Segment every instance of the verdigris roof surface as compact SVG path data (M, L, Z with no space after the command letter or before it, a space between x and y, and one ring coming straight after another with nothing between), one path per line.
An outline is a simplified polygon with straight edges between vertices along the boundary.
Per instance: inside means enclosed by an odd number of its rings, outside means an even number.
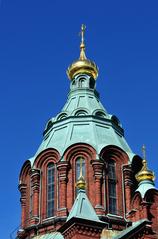
M33 239L64 239L64 238L60 232L51 232L53 233L48 233L43 235L39 235L32 238Z
M139 229L139 230L145 226L146 224L151 223L146 219L142 219L138 221L132 223L132 226L129 227L121 232L119 235L112 237L114 239L120 239L133 238L133 231L135 234L138 229Z
M142 199L144 199L145 195L147 192L148 191L151 189L156 189L157 190L155 186L154 182L153 182L149 180L145 180L141 182L140 182L138 187L136 191L137 193L138 191L141 195Z
M78 218L85 219L93 221L97 221L100 222L100 221L97 215L88 198L86 194L85 190L80 189L76 198L73 206L71 210L67 219L68 222L72 217Z
M123 150L129 155L132 155L132 152L127 143L124 137L124 132L118 119L114 116L108 114L106 110L103 106L100 101L99 96L95 89L95 84L93 80L90 76L86 75L78 75L71 83L70 88L70 92L67 101L62 110L56 117L51 119L47 124L44 133L44 137L42 142L38 150L35 155L35 157L44 150L48 148L54 148L60 152L61 158L66 149L70 146L77 143L86 143L91 145L96 151L98 155L104 146L113 145L120 147Z

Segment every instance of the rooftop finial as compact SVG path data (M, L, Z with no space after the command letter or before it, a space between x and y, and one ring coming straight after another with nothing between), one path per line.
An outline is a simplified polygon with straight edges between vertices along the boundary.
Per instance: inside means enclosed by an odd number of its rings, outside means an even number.
M143 158L142 163L143 165L140 171L137 173L136 178L138 182L146 180L154 181L155 177L153 172L152 171L148 169L147 165L146 154L146 148L144 144L142 147L142 150Z
M81 26L81 32L80 33L81 37L80 52L80 58L78 59L82 60L85 60L86 58L85 51L85 47L84 36L86 27L83 23Z
M142 149L143 159L146 160L146 148L144 144L143 143Z
M144 144L143 144L142 148L143 160L142 162L143 164L142 170L147 170L147 166L146 155L146 148Z
M81 26L81 30L79 34L81 37L80 50L80 54L79 59L75 61L68 67L67 72L68 78L71 80L73 80L75 76L77 76L79 74L85 74L90 76L94 78L92 79L96 79L98 76L98 68L96 64L92 61L89 59L87 59L85 52L85 40L84 36L86 27L83 23Z
M80 174L76 184L76 186L78 189L82 189L85 190L86 184L85 180L83 176L82 167L83 158L81 156L80 161Z

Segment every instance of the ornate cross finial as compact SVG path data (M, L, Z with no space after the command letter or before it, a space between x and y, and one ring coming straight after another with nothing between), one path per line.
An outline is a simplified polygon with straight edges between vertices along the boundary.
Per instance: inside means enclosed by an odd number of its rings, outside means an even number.
M145 170L147 170L147 166L146 155L146 148L144 144L143 143L142 149L143 159L142 163L143 163L142 171Z
M144 144L143 143L142 149L143 159L146 160L146 148Z
M84 44L84 35L86 27L83 23L81 26L81 33L80 31L81 37L81 44Z
M153 171L152 173L152 171L148 169L147 165L146 154L146 148L144 144L142 147L143 160L142 161L142 167L141 169L135 176L138 182L141 182L145 180L148 180L153 182L155 178L154 173Z
M86 27L83 23L81 26L80 36L81 35L80 51L80 58L78 59L82 60L85 60L86 59L85 50L84 35Z

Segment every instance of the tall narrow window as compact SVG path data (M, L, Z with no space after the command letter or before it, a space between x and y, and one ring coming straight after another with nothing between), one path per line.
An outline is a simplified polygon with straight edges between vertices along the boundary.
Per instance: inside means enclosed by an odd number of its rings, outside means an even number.
M109 201L108 199L109 203L109 213L114 214L118 213L117 212L117 208L116 203L117 203L116 198L116 176L115 167L115 163L112 159L110 162L109 160L108 169L108 189Z
M55 168L53 163L52 163L48 165L47 170L47 217L52 217L54 214L54 176Z
M82 174L85 179L85 159L81 157L79 157L78 159L77 157L76 164L76 183L78 179L80 175L81 166L82 168ZM78 191L78 190L77 188L76 191L76 195Z

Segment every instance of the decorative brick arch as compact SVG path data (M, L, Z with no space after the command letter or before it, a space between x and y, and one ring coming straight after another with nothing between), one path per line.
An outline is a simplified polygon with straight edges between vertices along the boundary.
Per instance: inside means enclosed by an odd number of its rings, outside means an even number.
M23 165L19 176L19 183L22 184L20 183L25 183L26 177L28 175L31 168L31 163L28 159Z
M83 157L85 160L85 171L86 185L86 189L88 197L90 198L93 205L95 205L95 194L94 175L93 168L90 162L96 159L96 153L95 149L91 146L87 144L81 143L77 144L75 144L70 146L64 153L63 159L69 164L68 178L67 191L66 195L68 200L67 201L67 205L68 211L71 209L76 196L75 184L76 182L76 161L79 157Z
M34 168L38 168L41 169L46 163L46 161L51 159L54 163L56 163L60 160L60 156L59 152L56 149L50 148L48 149L47 149L41 152L36 158L33 165Z
M129 158L125 151L124 151L120 148L116 146L112 145L109 145L105 147L101 150L100 155L100 156L103 160L107 160L110 154L110 157L113 157L114 160L119 161L122 165L124 164L128 164L129 160Z
M96 159L96 151L91 145L83 143L77 143L79 144L70 145L72 146L68 147L64 153L64 160L68 161L69 163L70 161L71 160L77 156L75 155L78 155L82 153L85 155L86 155L90 158L92 159L90 160Z

